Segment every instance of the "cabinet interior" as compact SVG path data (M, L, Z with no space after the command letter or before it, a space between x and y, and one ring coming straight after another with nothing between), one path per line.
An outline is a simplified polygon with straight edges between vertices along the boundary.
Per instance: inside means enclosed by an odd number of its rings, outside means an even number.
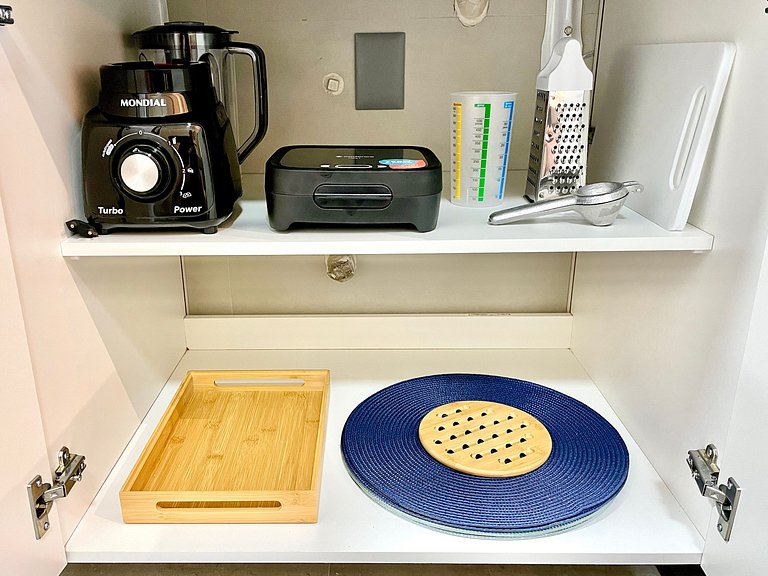
M20 175L12 195L5 187L3 201L25 317L50 455L64 443L84 446L93 483L74 494L59 513L65 537L70 536L128 442L134 449L147 430L146 413L158 415L154 402L179 363L225 362L202 351L189 352L184 316L222 317L339 314L571 314L570 343L554 366L566 365L596 386L619 425L627 429L657 481L668 489L698 533L707 535L711 508L693 488L684 460L687 450L712 442L724 445L768 226L765 195L745 192L735 204L731 189L751 190L750 169L759 159L757 151L743 147L743 127L749 125L756 78L768 45L761 23L749 11L695 0L673 3L657 0L636 3L584 0L584 45L599 48L594 119L599 132L599 108L610 106L610 94L601 93L599 61L615 58L623 46L635 43L726 40L738 43L736 62L690 222L716 236L715 250L707 255L678 252L445 255L382 255L361 257L359 277L342 286L326 278L320 256L227 257L112 257L64 259L51 248L63 238L62 223L79 210L78 125L83 114L96 100L98 64L133 57L127 34L158 21L166 8L158 1L83 3L68 7L33 0L13 14L22 22L25 11L35 24L0 39L28 100L24 113L33 129L26 153L38 159L35 165L19 154L18 163L49 178L29 191ZM392 1L384 12L375 0L314 2L168 1L167 14L174 19L201 20L240 31L239 39L260 44L267 54L270 89L270 132L244 167L247 198L260 198L264 161L280 145L303 143L416 143L431 147L445 163L449 157L447 93L461 89L512 89L519 92L510 173L511 190L522 193L545 1L492 2L489 18L476 28L465 29L455 20L449 0ZM373 31L406 31L406 111L355 111L353 90L336 97L323 93L321 78L330 71L353 78L352 34ZM478 352L466 366L504 369L515 360L530 374L550 374L540 366L542 351L499 350ZM236 362L323 362L319 354L257 351L237 357ZM31 200L50 207L36 224L36 242L48 246L45 256L27 249L29 235L21 216ZM411 358L403 366L438 370L451 351ZM579 553L579 538L562 545L562 561L591 563L596 557ZM704 545L689 533L689 555L667 555L668 563L694 561ZM512 553L497 555L501 562L539 561L515 542ZM74 325L78 334L56 353L50 333L69 334ZM58 407L72 403L87 425L59 414ZM325 355L346 380L343 351ZM359 356L353 362L375 366L390 356ZM99 506L115 506L100 494L88 514L99 515ZM302 555L287 550L274 561L302 561ZM135 557L106 554L100 561L136 561ZM714 403L725 417L701 419ZM57 300L37 288L41 285L58 286ZM617 555L616 563L642 561L647 557ZM475 554L493 553L491 544L479 544ZM154 527L140 537L150 550Z

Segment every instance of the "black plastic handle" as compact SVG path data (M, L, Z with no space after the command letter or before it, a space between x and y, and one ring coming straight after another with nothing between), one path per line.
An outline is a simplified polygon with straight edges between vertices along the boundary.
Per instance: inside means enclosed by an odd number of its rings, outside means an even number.
M236 42L232 42L226 45L227 52L234 54L244 54L251 58L253 67L255 124L254 129L238 150L238 160L241 165L265 136L268 125L268 101L267 82L266 59L263 51L258 45Z

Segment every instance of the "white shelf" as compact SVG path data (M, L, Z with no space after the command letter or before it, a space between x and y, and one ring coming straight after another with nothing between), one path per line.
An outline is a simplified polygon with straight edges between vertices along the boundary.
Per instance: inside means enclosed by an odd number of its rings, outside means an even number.
M704 541L569 350L539 350L285 351L189 351L162 391L67 544L67 557L69 562L356 562L594 564L699 564ZM597 517L564 533L539 538L498 541L451 536L413 524L381 508L361 492L345 471L339 447L341 430L348 415L359 402L380 388L406 378L442 372L483 372L529 379L561 391L583 401L607 418L625 438L630 454L630 474L624 489ZM330 368L331 372L331 393L318 524L304 525L125 525L121 520L118 492L188 369L278 369L299 368ZM679 473L687 473L683 464Z
M439 222L434 232L422 233L405 229L348 229L303 230L280 233L271 230L267 223L266 204L262 201L241 201L242 212L219 228L218 234L206 235L196 231L170 232L116 232L93 239L72 237L62 241L61 250L64 257L99 256L159 256L318 255L348 253L359 254L513 253L552 252L651 251L707 251L712 249L714 237L690 225L680 232L668 232L624 206L615 223L608 227L594 227L576 213L563 213L526 222L495 227L486 224L488 216L494 209L461 208L445 200L441 204ZM504 202L503 208L523 203L521 198L513 198Z

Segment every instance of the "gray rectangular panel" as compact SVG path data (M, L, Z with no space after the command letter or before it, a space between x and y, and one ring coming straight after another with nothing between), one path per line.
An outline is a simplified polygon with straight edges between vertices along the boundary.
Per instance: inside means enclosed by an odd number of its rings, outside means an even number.
M405 32L395 33L355 33L355 106L357 110L404 109Z

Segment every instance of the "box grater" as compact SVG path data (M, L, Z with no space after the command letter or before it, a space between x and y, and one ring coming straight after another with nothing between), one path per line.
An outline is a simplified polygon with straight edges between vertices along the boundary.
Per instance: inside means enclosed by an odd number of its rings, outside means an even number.
M546 29L542 46L542 68L537 78L537 95L525 196L534 203L567 195L586 184L586 167L589 125L589 104L593 80L593 75L583 60L580 34L581 0L548 0Z
M550 91L538 90L526 187L526 195L528 199L535 202L567 195L586 184L586 169L589 117L589 91L579 90L566 90Z

